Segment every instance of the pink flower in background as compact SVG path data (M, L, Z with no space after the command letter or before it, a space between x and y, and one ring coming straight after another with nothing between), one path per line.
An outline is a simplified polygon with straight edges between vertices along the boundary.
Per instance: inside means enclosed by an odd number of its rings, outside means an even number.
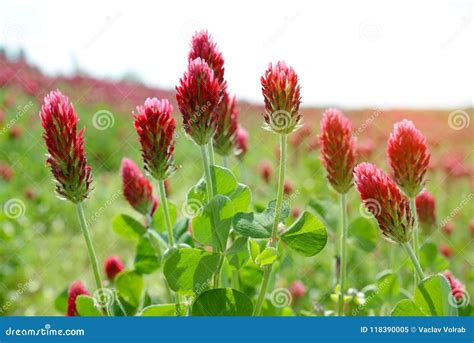
M140 140L142 156L146 170L157 180L164 180L177 169L173 164L174 136L176 121L171 115L173 109L167 99L160 100L153 98L147 98L143 106L137 106L137 114L134 113L134 125Z
M299 280L292 283L289 288L290 293L295 300L304 296L306 292L306 288L303 282Z
M67 316L79 316L76 306L76 300L79 295L90 295L90 294L84 285L81 281L78 280L73 282L70 286L68 291L67 304Z
M368 163L361 163L355 167L354 174L357 191L359 192L361 199L367 209L374 215L385 238L398 243L405 243L409 241L411 236L411 231L413 227L414 221L409 205L409 201L400 191L396 185L383 171L372 164Z
M321 120L320 146L321 156L321 160L327 172L327 177L332 186L338 193L345 194L352 187L353 181L353 169L356 163L355 144L355 139L352 135L352 128L349 120L343 114L340 110L332 108L325 111Z
M0 179L2 179L6 181L10 181L12 179L14 175L14 171L13 170L8 163L0 161Z
M152 187L149 181L141 172L137 165L132 161L123 157L121 165L122 187L124 196L132 207L143 215L152 215L157 205L157 201L152 194Z
M293 183L289 180L285 180L284 183L284 194L289 195L292 193L293 193L294 188Z
M184 75L180 80L180 85L176 87L177 93L176 98L183 120L183 126L188 135L200 146L207 144L216 131L217 125L219 118L217 107L220 101L220 94L219 83L214 74L205 61L200 58L197 58L190 62L187 70Z
M358 143L356 146L357 156L362 160L367 160L371 158L375 150L376 146L374 141L370 139L368 139Z
M83 136L84 130L77 132L77 124L79 120L69 99L58 91L53 91L44 98L44 102L40 112L40 116L44 130L43 137L48 150L47 164L51 167L51 171L55 179L56 187L56 191L60 197L67 199L75 203L80 202L88 198L91 188L92 178L91 171L91 167L87 165L87 161L84 149L84 140Z
M435 204L436 204L434 196L426 190L422 190L416 198L416 208L419 222L424 225L431 227L436 223Z
M424 178L430 162L430 154L427 148L426 139L420 131L416 129L415 125L410 121L405 119L400 122L395 123L393 131L390 135L387 147L387 154L394 178L397 183L407 196L412 197L416 196L421 190L424 184Z
M217 128L213 138L213 145L217 153L222 156L229 156L233 151L236 143L238 128L238 119L239 111L236 105L236 101L235 96L231 98L227 91L224 91L222 99L217 108L217 111L219 115L219 119L217 122Z
M451 291L451 293L456 300L459 301L465 298L465 290L464 286L461 281L455 278L452 273L448 270L447 270L443 272L443 275L447 278L450 285Z
M109 256L105 261L104 266L105 272L109 280L114 280L114 279L116 275L124 270L124 266L119 256Z
M442 232L448 236L451 236L454 230L454 224L452 222L448 222L444 224L441 229L442 229Z
M266 160L264 160L259 164L259 168L260 174L263 180L267 183L269 183L272 175L272 166L270 162Z
M299 126L301 116L299 109L301 103L300 90L300 86L298 82L298 77L293 68L288 66L283 62L278 62L274 65L270 64L264 75L261 78L262 91L264 98L265 108L264 119L266 124L266 128L276 133L288 134L296 130Z
M301 213L301 209L294 207L296 208L292 208L291 211L291 215L293 218L297 218L299 217Z
M189 62L193 61L197 58L203 59L213 71L216 79L218 80L219 84L224 85L224 60L222 54L219 50L211 35L207 31L203 30L203 31L196 32L192 38L191 45L191 49L188 56Z
M239 125L237 131L234 150L237 157L242 158L244 157L247 152L249 148L249 144L248 143L249 139L249 135L247 130L243 127Z
M440 244L439 248L439 252L444 256L448 258L450 258L452 256L453 252L452 248L449 246L445 244Z

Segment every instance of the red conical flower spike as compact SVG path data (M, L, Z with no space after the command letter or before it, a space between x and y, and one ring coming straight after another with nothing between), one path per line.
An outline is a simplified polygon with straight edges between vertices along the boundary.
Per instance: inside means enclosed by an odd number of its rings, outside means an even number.
M73 282L70 286L68 291L67 306L67 316L79 316L76 306L76 300L79 295L90 295L90 294L84 285L81 281L78 280Z
M147 98L143 106L138 106L136 115L134 112L134 125L140 140L141 145L142 157L144 161L145 168L156 180L164 180L177 169L173 164L174 138L173 137L176 125L176 120L170 116L173 109L170 103L165 99L159 100L155 98Z
M45 97L40 116L44 130L43 136L48 150L47 162L55 179L56 191L61 198L67 199L75 203L81 202L87 198L91 190L92 177L91 172L91 167L87 165L87 161L84 149L83 129L77 133L77 124L79 120L72 105L67 97L63 95L58 91L53 91Z
M353 181L353 169L356 162L355 143L355 139L352 135L352 128L349 120L344 116L342 112L336 109L329 109L324 112L321 122L320 144L321 160L327 171L327 177L333 188L339 193L344 194L352 187Z
M463 284L459 280L454 277L452 273L448 270L447 270L442 273L447 279L450 285L451 291L452 296L457 300L455 301L462 301L465 297L465 289Z
M430 160L430 154L427 149L426 143L426 139L410 120L405 120L396 123L388 141L387 152L389 163L393 173L394 179L407 196L412 197L416 196L421 190L424 183L424 179Z
M374 216L378 222L383 235L390 240L399 243L405 243L409 241L411 236L411 231L413 227L414 221L409 205L409 201L400 191L394 182L381 170L374 165L369 163L361 163L355 167L354 172L356 187L365 206Z
M152 215L157 204L157 200L153 198L152 191L152 187L149 181L141 172L137 165L132 161L124 157L121 164L121 170L123 194L126 199L133 208L144 215Z
M270 64L264 75L261 78L262 92L264 97L265 107L264 119L266 123L266 128L276 133L281 133L288 134L298 129L301 118L299 111L299 107L301 103L300 91L300 87L298 83L298 77L293 68L289 67L283 62L279 62L275 65Z
M237 157L241 159L244 157L247 152L249 148L248 139L249 141L249 135L247 130L243 127L239 125L237 130L235 142L234 140L235 147L234 145L234 151Z
M416 208L420 224L430 227L434 225L436 221L435 208L435 199L431 193L424 189L416 198Z
M231 98L227 91L225 91L222 99L217 108L217 111L219 115L219 119L217 123L217 129L213 138L213 144L216 152L222 156L227 156L231 154L236 144L235 141L237 138L238 122L237 122L239 111L236 106L236 101L235 97Z
M220 101L220 94L219 83L214 74L205 61L200 58L197 58L189 63L188 70L180 80L180 85L176 87L177 93L176 97L179 108L183 118L183 126L188 135L200 146L207 144L215 132L219 116L217 110L217 106Z
M105 272L109 280L114 280L115 276L119 273L124 270L124 266L119 256L109 256L105 261L105 267L104 265Z
M213 71L215 77L222 86L224 83L224 60L222 54L217 47L211 36L207 31L200 31L196 32L192 38L191 45L191 49L188 56L188 60L191 62L197 58L203 59Z

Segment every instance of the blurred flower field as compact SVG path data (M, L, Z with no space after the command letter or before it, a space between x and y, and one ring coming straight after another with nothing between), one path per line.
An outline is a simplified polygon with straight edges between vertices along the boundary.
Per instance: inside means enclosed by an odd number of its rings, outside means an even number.
M294 111L302 117L286 128L288 137L282 207L278 208L277 191L280 149L278 136L285 130L276 127L271 107L271 75L262 84L270 94L263 92L267 103L251 104L228 97L226 103L233 113L238 110L238 127L248 131L248 141L236 142L238 149L219 141L214 163L231 171L236 180L251 189L251 200L242 212L264 217L274 207L279 238L243 234L234 215L228 241L221 252L194 229L205 226L196 219L206 210L189 195L190 190L206 192L206 186L195 186L204 175L201 152L195 142L207 141L207 122L197 127L193 105L186 118L184 105L193 82L175 80L179 90L152 89L134 81L101 80L78 74L72 77L48 77L22 59L9 59L2 52L0 61L0 315L76 315L81 313L68 311L68 288L78 279L81 283L71 287L80 294L97 296L96 284L75 209L71 202L58 199L49 166L45 164L47 151L42 136L44 132L39 114L46 95L57 89L69 98L79 119L77 130L84 128L85 150L93 179L89 199L84 202L85 219L91 233L106 297L113 291L110 313L117 315L168 315L176 312L158 304L178 304L177 314L216 315L209 307L229 297L228 293L204 301L203 295L215 289L236 290L232 299L246 296L224 314L298 315L396 315L400 300L416 298L413 264L401 245L386 241L379 227L379 213L394 206L378 202L364 206L346 161L374 163L392 178L392 173L387 156L387 143L395 123L410 119L425 138L431 158L417 195L419 241L418 258L425 276L443 273L451 288L449 304L460 315L473 315L470 296L474 293L474 170L472 109L426 110L371 108L362 110L340 109L352 125L352 132L347 134L345 149L353 149L354 155L346 156L343 164L334 166L336 171L348 168L342 184L327 178L328 162L321 162L322 144L338 143L337 138L325 137L321 130L320 121L326 109L304 107L305 97L318 97L301 89L302 107ZM170 100L171 117L176 119L176 130L169 135L175 140L173 165L155 166L150 156L145 171L141 150L146 150L147 136L137 136L137 116L157 108L157 103L144 101L153 97ZM201 280L196 273L190 287L166 279L166 273L181 248L190 253L216 254L221 257L217 272ZM323 227L328 240L318 249L304 247L288 237L290 229L307 224L306 213ZM346 264L344 295L340 291L340 200L338 192L345 194L347 226ZM130 218L155 230L146 240L129 229L134 226L124 218ZM138 189L124 195L124 180L142 174ZM218 104L221 100L223 75L216 77L210 87ZM169 205L173 227L170 235L162 209L165 202ZM101 314L104 306L82 307L83 314ZM155 234L164 246L158 253L144 244L152 244ZM143 189L147 179L152 185L152 195ZM123 165L123 158L129 159L128 168ZM159 195L161 183L167 190ZM224 159L219 152L229 153ZM205 52L195 51L197 57Z

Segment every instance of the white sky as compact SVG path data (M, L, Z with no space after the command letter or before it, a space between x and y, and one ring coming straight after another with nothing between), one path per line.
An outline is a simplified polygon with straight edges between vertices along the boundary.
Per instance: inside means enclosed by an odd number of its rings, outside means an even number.
M102 77L118 77L129 71L137 74L148 84L168 88L173 88L185 69L191 35L196 29L207 28L218 43L226 61L226 76L230 89L241 99L261 102L259 78L270 61L284 60L295 68L301 79L303 102L307 105L354 107L373 106L394 107L455 107L472 106L474 71L472 1L401 1L323 1L267 0L211 1L205 0L183 1L170 0L164 1L42 1L0 0L0 46L24 48L30 61L49 73L70 73L76 65L94 75Z

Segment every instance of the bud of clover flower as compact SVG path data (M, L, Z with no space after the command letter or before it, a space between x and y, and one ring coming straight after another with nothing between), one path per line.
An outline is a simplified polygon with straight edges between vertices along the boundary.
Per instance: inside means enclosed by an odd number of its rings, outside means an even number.
M141 146L142 156L144 163L145 170L149 172L156 180L164 180L176 170L176 166L173 165L174 137L173 137L176 125L176 120L170 115L173 109L170 103L165 99L159 100L156 98L147 98L143 106L137 106L137 114L133 113L134 117L134 125L138 135Z
M449 245L445 244L440 244L439 247L439 252L444 256L447 258L450 258L452 256L453 252L453 250Z
M105 271L106 274L109 280L114 280L115 276L119 273L124 270L124 266L121 260L118 256L109 256L105 261L104 267Z
M259 171L262 178L266 183L269 183L271 179L273 171L272 172L272 167L271 163L267 160L264 160L260 162L259 167Z
M457 300L455 301L462 301L465 297L465 289L463 284L459 280L454 277L452 273L448 270L447 270L442 273L446 278L449 282L452 296Z
M217 113L219 114L219 118L216 131L213 137L213 145L217 153L222 156L227 156L231 154L236 144L235 142L237 138L238 122L237 122L239 111L236 107L236 101L235 97L231 98L227 91L224 91L222 99L217 108Z
M411 231L413 227L414 221L410 208L408 199L402 194L394 182L381 170L374 165L369 163L361 163L355 167L354 172L355 181L357 190L360 194L361 199L367 209L374 215L385 238L398 243L405 243L409 241L411 236Z
M248 144L249 136L248 131L243 127L239 125L237 129L236 138L234 142L235 146L234 147L234 151L235 155L239 158L243 158L247 152L249 148Z
M191 62L197 58L203 59L213 71L214 75L218 82L222 85L222 89L225 88L224 73L224 60L222 54L217 47L217 44L213 40L211 35L207 31L203 30L195 33L192 38L191 45L191 49L188 56L188 60Z
M157 201L152 194L152 187L149 181L141 172L137 165L132 161L123 157L121 165L121 170L123 194L126 199L133 208L143 215L153 214L157 206Z
M353 182L353 169L356 162L355 139L352 135L352 129L350 121L345 117L341 111L332 108L325 111L321 120L320 127L321 125L320 142L321 160L327 171L327 177L332 186L338 193L343 194L347 193L352 186Z
M44 102L40 112L40 116L44 130L43 136L48 151L47 162L55 179L56 191L61 198L68 199L74 203L78 203L88 198L91 188L92 178L91 171L91 167L87 165L87 161L84 149L84 139L83 135L84 129L77 133L77 124L79 120L72 105L67 97L58 90L52 92L44 98Z
M300 87L298 83L298 77L292 67L288 67L284 62L278 62L274 65L270 64L264 75L261 78L262 91L264 98L265 108L264 119L266 124L265 128L276 133L284 134L288 134L298 129L301 118L299 111L299 107L301 103L300 91Z
M430 228L434 225L436 221L435 210L435 199L431 193L426 190L422 190L416 198L416 207L419 223Z
M180 85L176 87L177 93L176 98L183 120L183 126L187 134L200 146L207 144L215 132L219 116L217 110L217 106L220 101L220 94L219 83L214 74L205 61L200 58L197 58L189 63L187 71L180 80Z
M67 304L67 316L79 316L76 306L76 300L79 295L90 295L90 294L84 285L80 280L78 280L73 282L70 286L68 291Z
M306 292L306 288L303 282L299 280L297 280L290 285L289 290L292 297L296 299L300 298L304 296Z
M424 184L424 177L428 167L430 159L430 154L427 149L426 143L426 139L410 120L405 120L398 122L394 125L394 129L389 138L387 148L387 153L390 166L392 170L395 181L408 197L415 197L421 190Z

